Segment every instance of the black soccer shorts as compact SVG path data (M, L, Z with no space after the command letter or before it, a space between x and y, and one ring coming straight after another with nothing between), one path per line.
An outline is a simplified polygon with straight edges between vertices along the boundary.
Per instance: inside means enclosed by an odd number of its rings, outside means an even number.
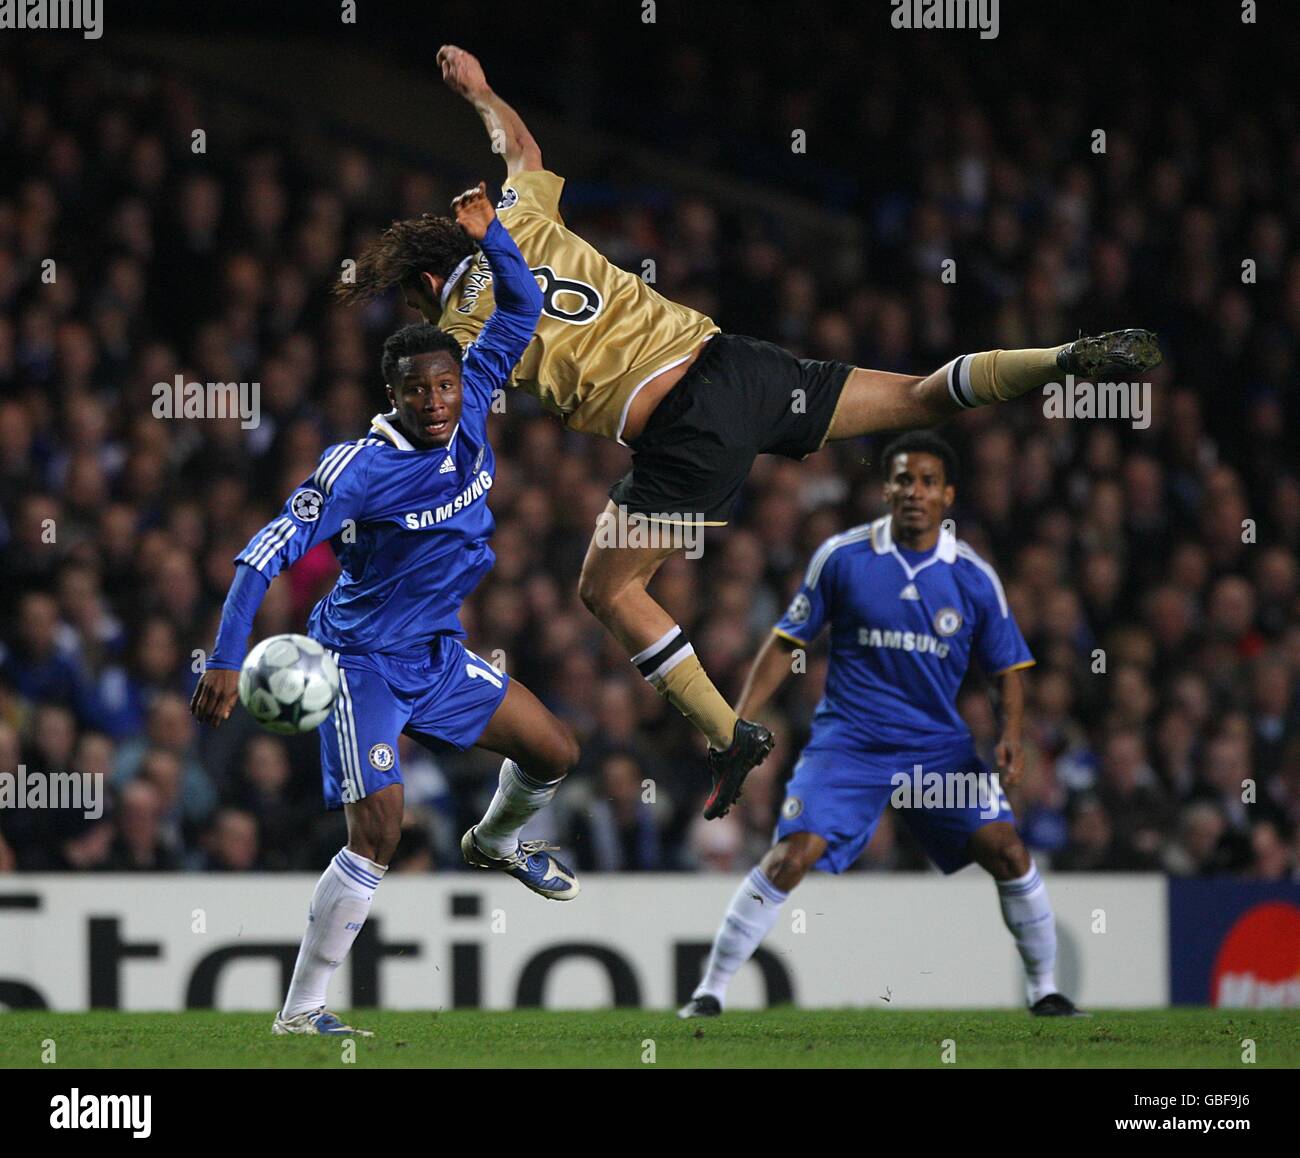
M692 366L652 413L641 435L632 442L633 468L609 490L610 497L628 512L659 522L718 526L727 524L736 499L757 455L765 452L800 460L822 447L852 365L840 362L800 359L775 344L738 335L718 334L709 340Z

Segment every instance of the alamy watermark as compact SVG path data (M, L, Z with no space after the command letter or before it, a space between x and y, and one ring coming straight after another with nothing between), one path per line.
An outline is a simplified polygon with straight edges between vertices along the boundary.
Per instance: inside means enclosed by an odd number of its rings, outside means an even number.
M619 507L616 514L606 511L598 517L593 541L597 547L640 549L683 548L687 559L699 559L703 553L703 524L699 516L686 513L629 514L625 508Z
M260 382L185 382L182 374L176 374L172 383L158 382L152 388L153 399L152 415L160 419L223 419L238 417L244 430L256 428L260 423Z
M1133 429L1144 430L1151 425L1151 382L1091 382L1076 380L1072 374L1067 374L1064 384L1057 382L1048 383L1043 390L1043 413L1046 418L1084 419L1091 418L1130 420Z
M82 1093L79 1087L71 1087L69 1093L51 1097L49 1122L51 1129L96 1129L129 1130L134 1138L145 1139L151 1136L151 1094L112 1094Z
M81 30L85 39L100 39L103 34L103 0L0 0L0 30Z
M922 764L915 764L911 772L897 772L891 778L892 790L890 800L893 807L903 809L959 809L978 808L981 819L995 819L1008 806L996 772L970 770L963 772L923 772Z
M898 29L978 29L982 40L996 39L999 33L999 0L891 0L891 25Z
M102 774L69 772L55 773L29 772L25 764L19 764L17 772L0 773L0 809L52 809L81 811L84 819L98 820L104 813L104 778Z

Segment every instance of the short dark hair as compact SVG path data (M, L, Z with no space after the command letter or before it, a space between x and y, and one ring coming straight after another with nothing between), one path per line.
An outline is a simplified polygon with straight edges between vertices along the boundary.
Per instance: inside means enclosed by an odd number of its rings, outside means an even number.
M462 348L454 336L428 323L414 323L406 326L389 336L383 346L381 366L385 384L396 387L398 370L397 365L400 359L423 353L447 352L459 366L462 359Z
M425 213L420 218L395 221L377 238L364 247L357 261L354 280L336 282L334 294L348 305L368 300L393 287L416 281L423 272L446 279L464 258L476 252L475 243L463 227L450 218Z
M881 459L881 467L883 478L889 480L892 461L896 455L907 453L923 453L933 455L941 460L944 466L945 484L955 485L958 471L956 454L952 448L944 439L929 431L912 431L902 435L892 441L886 446Z

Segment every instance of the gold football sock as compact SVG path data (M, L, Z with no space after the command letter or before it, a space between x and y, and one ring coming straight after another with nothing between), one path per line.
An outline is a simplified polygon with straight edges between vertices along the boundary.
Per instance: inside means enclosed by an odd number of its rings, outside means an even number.
M649 647L631 658L648 682L706 737L711 748L723 750L731 745L739 717L718 691L705 672L689 641L680 627L674 626L670 631Z
M1035 388L1063 377L1055 359L1062 346L1040 349L994 350L960 356L947 366L948 389L954 400L964 408L1011 400Z

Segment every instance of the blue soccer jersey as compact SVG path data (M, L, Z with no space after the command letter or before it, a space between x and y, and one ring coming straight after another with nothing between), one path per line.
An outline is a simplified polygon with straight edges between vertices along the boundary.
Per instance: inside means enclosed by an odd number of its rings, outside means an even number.
M957 693L973 656L988 675L1032 665L1034 661L1008 607L1003 588L994 570L963 542L944 529L933 553L908 560L893 541L889 516L829 538L814 555L797 594L773 631L802 647L810 643L830 624L830 659L825 693L816 711L810 747L925 755L970 747L971 736L957 709Z
M319 542L331 541L342 569L335 587L316 605L309 620L308 633L331 649L345 654L404 650L442 634L461 635L458 608L495 562L489 542L495 523L487 502L495 472L494 453L486 438L486 404L470 386L477 348L467 354L463 379L465 401L460 422L447 447L418 452L403 435L392 416L376 415L370 436L327 449L316 472L290 496L279 518L264 528L237 557L269 580Z
M415 654L440 635L463 637L458 608L495 561L489 542L495 524L486 500L494 480L495 460L486 432L493 391L502 386L532 337L542 303L541 292L505 228L494 219L481 245L491 264L498 289L495 312L464 357L462 368L463 405L460 421L446 447L418 450L403 436L394 414L375 416L368 436L327 448L315 472L287 499L279 516L260 531L236 558L237 572L209 667L233 669L241 665L253 614L270 581L319 542L330 541L343 570L335 586L312 612L308 632L336 654Z

